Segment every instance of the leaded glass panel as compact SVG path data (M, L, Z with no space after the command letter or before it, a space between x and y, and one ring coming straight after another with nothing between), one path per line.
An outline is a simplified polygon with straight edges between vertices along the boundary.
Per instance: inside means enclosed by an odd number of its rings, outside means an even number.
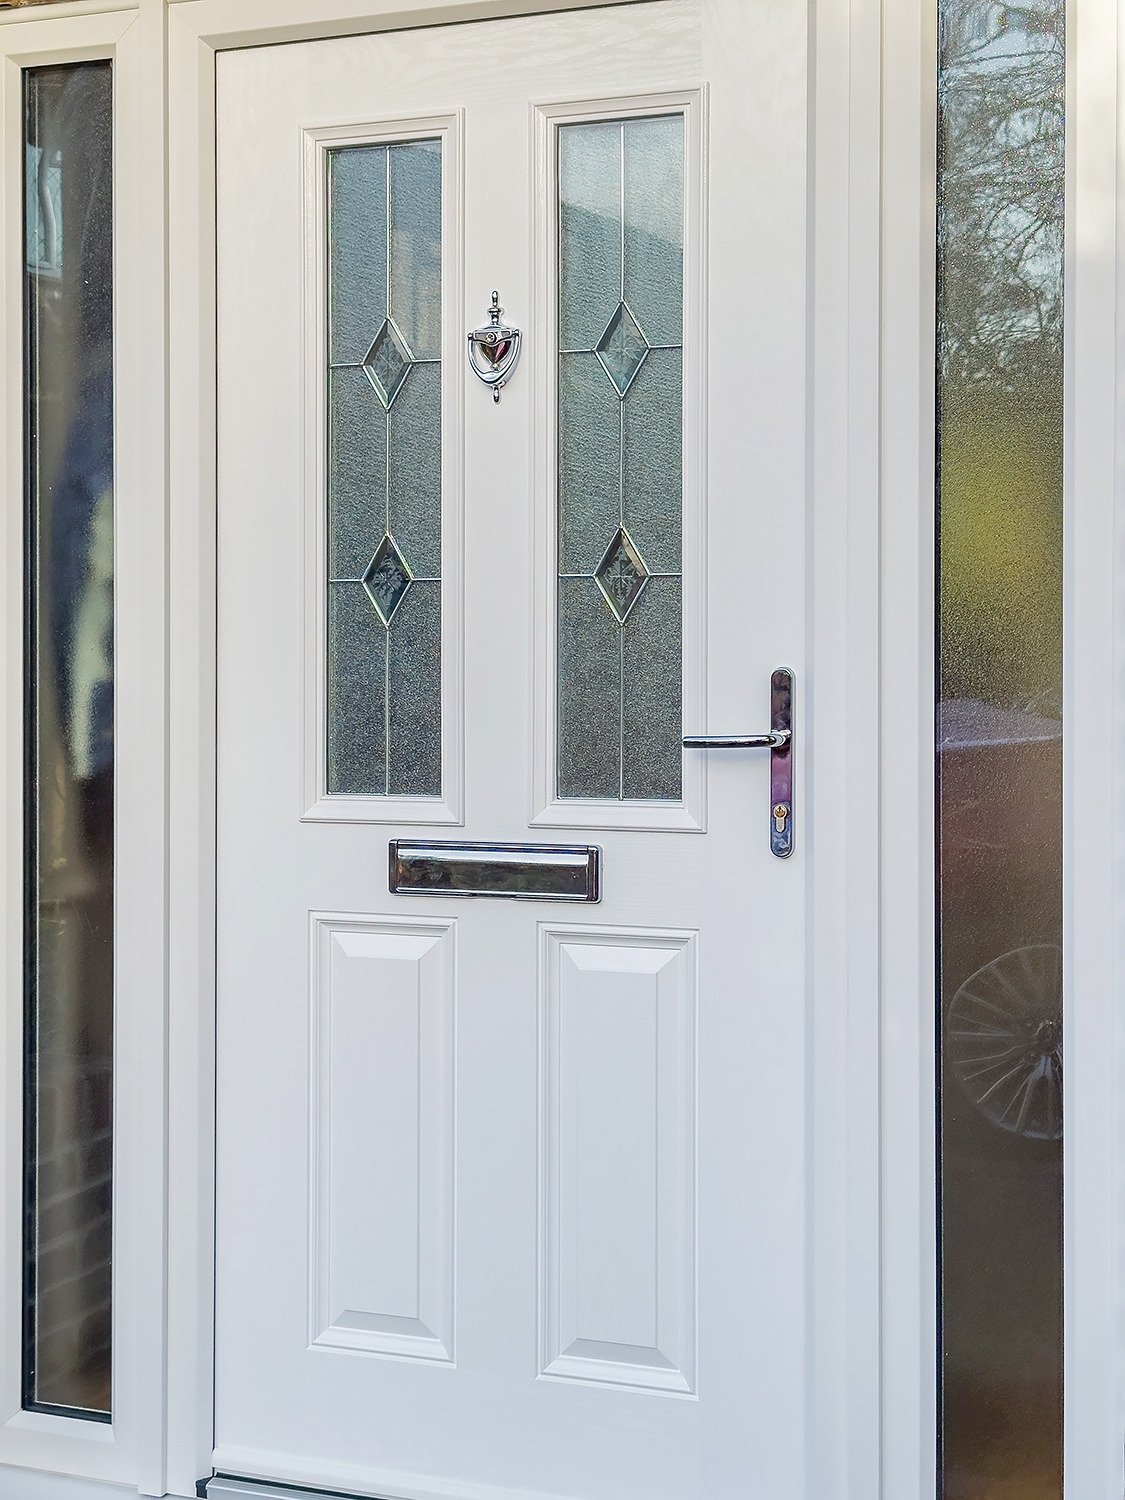
M559 129L558 486L558 793L560 797L677 800L681 797L682 563L682 353L684 160L682 115L566 125Z
M430 140L337 148L330 153L328 176L328 446L327 789L330 794L438 796L441 792L441 142Z

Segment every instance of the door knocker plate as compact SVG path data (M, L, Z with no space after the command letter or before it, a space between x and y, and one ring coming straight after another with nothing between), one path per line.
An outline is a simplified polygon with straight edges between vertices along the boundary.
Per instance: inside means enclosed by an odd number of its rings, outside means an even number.
M500 323L503 310L499 304L498 291L493 291L488 323L470 332L468 336L468 356L470 365L477 377L493 391L493 400L498 403L501 391L515 371L519 361L521 345L521 331Z

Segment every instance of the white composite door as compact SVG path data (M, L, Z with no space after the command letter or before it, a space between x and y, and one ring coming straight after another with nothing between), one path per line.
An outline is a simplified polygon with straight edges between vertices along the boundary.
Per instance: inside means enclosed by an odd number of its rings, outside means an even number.
M227 52L218 66L219 672L216 1470L391 1497L567 1496L579 1500L717 1500L801 1493L806 1398L805 896L811 810L801 804L805 509L805 7L802 0L664 1ZM797 704L791 762L767 748L683 749L683 734L770 730L772 672L793 669ZM466 333L485 324L494 289L503 308L498 341L475 346L479 365L508 374L499 399L468 367Z

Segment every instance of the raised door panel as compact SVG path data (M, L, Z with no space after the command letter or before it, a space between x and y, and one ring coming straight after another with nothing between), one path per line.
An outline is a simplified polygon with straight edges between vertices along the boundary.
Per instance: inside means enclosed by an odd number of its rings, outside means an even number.
M450 923L312 915L313 1074L312 1103L314 1252L312 1258L311 1341L319 1346L434 1360L452 1360L452 1242L454 925Z
M544 1094L542 1374L681 1394L693 1391L695 1356L694 1036L695 1008L695 940L692 934L592 928L543 928L541 936L541 990Z

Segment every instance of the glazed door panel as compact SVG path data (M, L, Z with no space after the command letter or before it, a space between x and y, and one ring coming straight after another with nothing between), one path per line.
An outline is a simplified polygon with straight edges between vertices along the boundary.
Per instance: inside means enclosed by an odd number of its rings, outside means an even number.
M805 831L801 823L804 525L805 16L800 5L659 3L224 53L219 59L219 852L217 1395L215 1467L221 1472L387 1496L543 1496L659 1500L799 1492L805 1409ZM391 839L600 850L600 902L552 898L543 872L474 876L532 899L391 891L387 875ZM791 859L773 855L769 749L684 750L684 734L769 730L771 671L784 664L797 675ZM500 401L467 366L465 336L486 317L498 290Z

